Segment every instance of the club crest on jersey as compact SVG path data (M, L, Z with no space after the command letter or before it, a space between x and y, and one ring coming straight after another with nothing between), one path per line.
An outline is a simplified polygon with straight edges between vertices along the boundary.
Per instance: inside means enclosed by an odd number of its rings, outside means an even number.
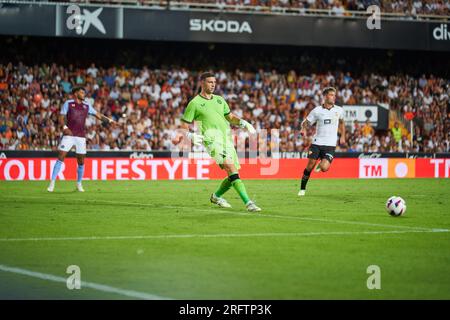
M222 101L219 99L217 99L218 104L222 104Z

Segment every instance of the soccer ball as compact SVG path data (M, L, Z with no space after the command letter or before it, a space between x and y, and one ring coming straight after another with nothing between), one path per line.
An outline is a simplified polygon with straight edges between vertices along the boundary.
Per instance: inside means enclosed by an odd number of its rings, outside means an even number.
M386 209L388 213L392 216L400 216L404 214L406 210L406 204L404 200L400 197L396 196L392 196L387 200L386 205Z

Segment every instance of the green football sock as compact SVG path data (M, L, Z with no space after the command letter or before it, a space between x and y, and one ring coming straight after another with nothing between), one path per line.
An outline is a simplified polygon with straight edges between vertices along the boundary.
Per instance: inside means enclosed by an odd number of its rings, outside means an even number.
M228 191L231 187L231 182L230 182L228 177L221 182L221 183L219 187L215 192L215 195L218 197L220 197Z
M239 195L244 203L245 204L247 204L250 200L246 191L246 189L244 183L239 179L232 181L232 185Z

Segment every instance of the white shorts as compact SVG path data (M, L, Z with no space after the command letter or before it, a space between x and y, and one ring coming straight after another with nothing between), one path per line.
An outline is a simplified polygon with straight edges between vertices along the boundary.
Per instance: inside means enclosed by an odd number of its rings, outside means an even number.
M86 138L79 137L73 136L63 136L63 137L59 145L58 150L66 152L69 152L75 144L76 150L76 154L86 154Z

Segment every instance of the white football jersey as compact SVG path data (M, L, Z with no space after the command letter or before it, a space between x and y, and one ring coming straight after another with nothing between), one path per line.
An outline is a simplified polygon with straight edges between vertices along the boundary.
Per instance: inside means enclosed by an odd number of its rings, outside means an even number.
M312 125L316 122L316 133L313 140L313 144L321 146L336 146L338 129L339 125L339 119L344 119L344 110L342 107L335 105L331 109L327 109L322 106L318 106L311 111L307 117L307 119Z

